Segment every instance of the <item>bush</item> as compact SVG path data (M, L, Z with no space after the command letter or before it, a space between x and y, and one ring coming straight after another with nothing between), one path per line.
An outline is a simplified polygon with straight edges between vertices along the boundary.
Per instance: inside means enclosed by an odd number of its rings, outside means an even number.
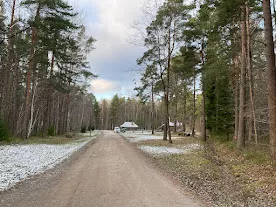
M95 129L95 127L90 125L87 130L90 131L94 131Z
M65 134L66 138L73 138L75 135L76 134L72 132L68 132Z
M86 133L87 129L87 128L84 124L81 128L81 133Z
M9 130L7 125L3 119L0 119L0 141L8 141L9 137L10 133L9 135Z
M54 126L50 126L48 129L48 136L54 136L55 134L55 130Z

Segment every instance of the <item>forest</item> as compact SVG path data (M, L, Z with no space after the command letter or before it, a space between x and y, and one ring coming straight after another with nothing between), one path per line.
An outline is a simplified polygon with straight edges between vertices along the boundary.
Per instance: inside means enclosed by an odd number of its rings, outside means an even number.
M276 5L274 0L203 0L189 1L177 0L153 1L154 9L147 10L150 6L144 9L143 29L138 29L136 44L140 44L146 51L137 58L137 64L141 70L141 84L135 88L136 97L120 97L116 95L110 100L97 100L89 89L89 81L98 75L90 72L87 56L94 48L95 39L86 34L86 29L72 6L62 0L30 0L14 1L1 1L0 26L0 141L12 137L20 137L27 139L31 136L43 136L61 134L71 131L79 131L83 128L88 129L111 129L116 126L120 126L124 121L135 121L142 129L156 129L164 123L164 132L163 139L172 142L169 123L181 123L181 128L174 127L174 131L189 131L194 136L200 136L204 141L214 137L222 140L233 141L239 149L245 148L247 144L263 145L270 149L271 159L276 161L276 80L275 53Z
M275 48L274 44L276 20L276 6L274 1L265 0L261 1L251 0L218 0L192 1L172 0L168 0L156 7L156 13L146 9L144 13L147 18L143 23L147 25L145 33L141 34L146 51L136 62L144 69L141 75L141 87L136 88L141 99L152 103L152 117L154 117L154 108L155 97L159 97L163 104L163 120L165 126L163 139L171 141L171 130L168 130L170 121L174 122L179 121L183 123L183 131L187 130L186 125L194 136L196 131L200 131L200 135L205 142L210 137L236 142L237 149L243 149L248 144L270 146L271 159L275 161L276 157L276 125L275 97L276 91ZM151 124L154 125L154 118Z
M62 0L47 0L43 1L39 0L34 0L18 1L14 0L12 1L1 1L0 26L0 110L0 140L3 140L10 136L15 137L21 137L27 139L33 135L38 135L42 136L49 135L62 134L68 131L79 130L84 121L91 118L89 114L92 109L91 105L95 98L87 92L88 84L88 80L97 76L89 71L89 64L86 59L87 55L91 51L96 40L92 37L87 36L85 27L80 22L80 17L69 4Z

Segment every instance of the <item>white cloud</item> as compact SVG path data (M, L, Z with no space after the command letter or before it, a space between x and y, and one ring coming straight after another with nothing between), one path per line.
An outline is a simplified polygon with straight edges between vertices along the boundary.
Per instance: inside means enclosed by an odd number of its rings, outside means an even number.
M114 81L102 79L96 79L91 82L91 84L92 92L98 95L102 95L107 94L111 92L118 92L122 89L119 83Z
M78 11L84 11L86 17L84 21L88 34L93 36L97 41L95 46L96 48L88 57L93 73L99 75L99 79L93 80L92 83L92 92L98 97L110 97L116 93L128 96L134 94L133 88L135 87L133 79L139 80L139 74L128 73L128 71L136 67L136 59L140 57L143 53L143 48L140 48L129 43L129 35L133 33L131 25L138 17L141 17L141 2L147 2L150 0L70 0L68 1L76 7Z
M115 59L120 57L120 55L129 54L135 50L133 46L128 43L128 37L130 33L131 28L131 24L140 12L139 0L100 0L92 0L91 3L97 8L98 14L97 19L99 20L96 22L90 22L88 26L88 30L92 32L91 34L97 39L96 47L97 49L92 53L91 57L92 62L106 61L108 59Z

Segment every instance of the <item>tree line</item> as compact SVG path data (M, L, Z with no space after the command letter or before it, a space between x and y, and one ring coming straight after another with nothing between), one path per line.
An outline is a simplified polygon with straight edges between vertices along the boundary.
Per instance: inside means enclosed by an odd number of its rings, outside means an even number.
M96 129L111 130L115 127L119 127L125 122L134 122L138 125L140 130L155 130L161 127L164 123L164 105L161 99L157 98L154 104L154 110L152 110L152 102L148 102L140 97L120 97L116 94L110 99L104 99L97 103L98 113L98 123L91 122ZM189 91L187 96L187 110L186 108L187 125L186 123L187 128L192 128L192 105L193 101L192 97L192 91ZM201 105L199 101L197 101L196 106L196 111L197 125L199 128L200 113L200 109ZM182 114L180 110L173 116L179 118L180 123ZM174 128L173 126L173 131L176 131L181 128L176 122Z
M153 10L144 12L147 25L145 32L139 35L143 37L143 46L147 49L136 62L144 69L141 75L141 87L136 88L140 97L152 105L152 111L154 111L154 103L158 97L162 100L164 111L163 121L165 125L163 139L172 142L169 127L169 120L180 120L184 123L182 130L186 131L187 122L192 118L192 123L190 129L193 135L200 130L201 137L206 141L208 136L219 135L220 139L233 140L240 149L244 148L247 143L269 145L272 159L276 161L276 98L276 81L274 36L276 27L276 10L275 1L265 0L261 1L255 0L202 0L194 1L190 4L182 0L167 0L155 8L157 13L152 13ZM188 106L192 112L191 116L186 116ZM200 127L196 127L196 122L199 118L200 114Z
M0 128L9 132L9 136L28 138L32 135L47 135L62 134L68 131L80 130L81 126L92 120L91 115L95 99L92 94L87 93L88 79L96 76L89 71L89 67L86 57L89 52L94 49L95 39L87 35L85 28L79 21L80 16L75 12L73 7L63 0L14 0L10 1L1 1L0 22L0 117ZM7 137L7 133L4 135L0 139Z

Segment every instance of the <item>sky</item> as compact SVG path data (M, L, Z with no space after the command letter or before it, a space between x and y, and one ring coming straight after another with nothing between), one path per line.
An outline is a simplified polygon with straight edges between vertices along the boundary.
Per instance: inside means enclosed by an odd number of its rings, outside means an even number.
M141 0L69 0L69 2L81 15L82 23L86 26L88 34L94 37L97 41L95 47L96 48L88 57L92 72L98 75L99 77L91 81L91 89L97 99L112 98L116 93L121 96L131 96L135 95L134 86L135 88L135 83L139 82L140 76L137 70L136 59L142 56L144 49L130 43L129 39L129 35L133 32L132 27L134 21L139 17L141 10Z

